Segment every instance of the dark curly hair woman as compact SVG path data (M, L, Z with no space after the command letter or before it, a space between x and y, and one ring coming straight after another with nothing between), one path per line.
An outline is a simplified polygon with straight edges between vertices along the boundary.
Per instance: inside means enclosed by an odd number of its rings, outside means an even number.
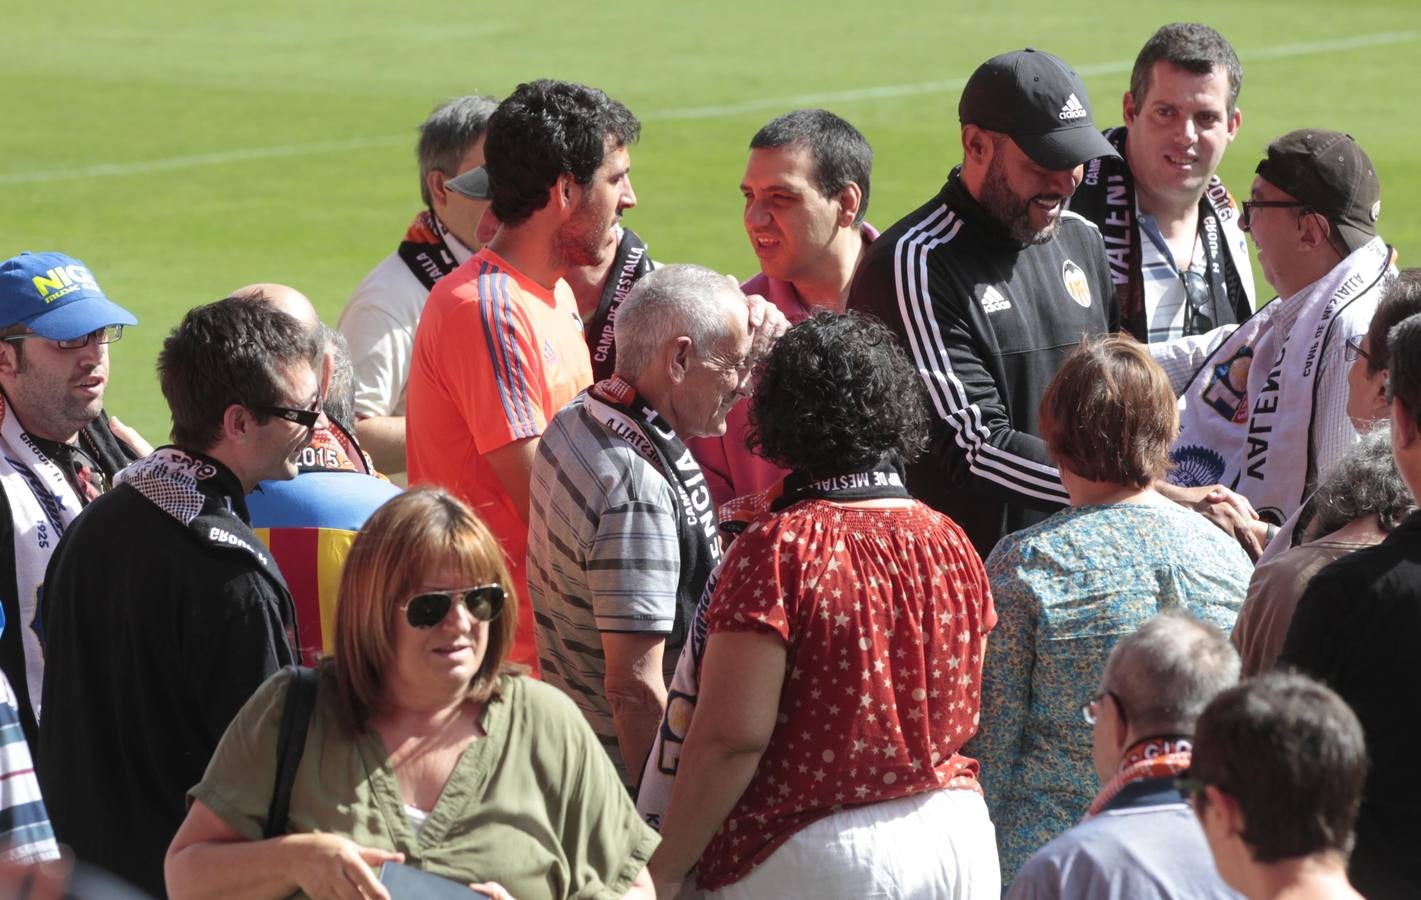
M751 522L725 555L707 612L709 635L701 665L699 694L651 869L661 887L673 887L696 865L699 884L714 896L998 896L999 880L993 831L976 781L977 764L957 751L976 729L984 641L995 620L981 561L957 524L907 496L901 469L925 448L929 421L919 377L887 329L875 320L821 312L783 335L761 370L750 413L752 447L790 471L768 511Z

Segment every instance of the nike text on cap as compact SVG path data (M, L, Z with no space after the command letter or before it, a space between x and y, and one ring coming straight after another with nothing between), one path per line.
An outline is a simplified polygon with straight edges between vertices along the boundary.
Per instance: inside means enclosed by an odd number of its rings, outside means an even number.
M1340 132L1320 129L1300 129L1277 138L1268 146L1266 158L1259 163L1255 172L1268 182L1327 218L1336 228L1348 249L1354 251L1374 238L1381 205L1379 183L1372 162L1351 136Z
M959 122L1009 135L1022 151L1038 165L1053 171L1065 171L1101 156L1120 156L1094 125L1088 94L1078 75L1060 58L1042 51L1028 48L994 57L978 67L965 86L959 105Z

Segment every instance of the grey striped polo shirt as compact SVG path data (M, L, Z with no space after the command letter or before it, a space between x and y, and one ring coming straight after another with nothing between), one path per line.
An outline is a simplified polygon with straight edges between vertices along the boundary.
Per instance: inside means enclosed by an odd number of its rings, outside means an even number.
M528 555L528 585L543 680L565 691L577 704L627 782L631 783L621 756L604 687L605 664L600 632L670 633L675 621L680 564L677 524L679 510L673 489L659 470L589 413L582 393L553 417L541 438L531 474ZM664 677L669 684L677 654L668 652L663 659Z

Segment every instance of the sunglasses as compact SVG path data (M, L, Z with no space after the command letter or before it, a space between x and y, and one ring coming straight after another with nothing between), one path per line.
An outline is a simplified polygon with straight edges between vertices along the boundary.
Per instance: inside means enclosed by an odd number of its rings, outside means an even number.
M314 408L306 409L300 409L271 405L254 405L248 406L251 410L283 419L297 424L305 429L314 429L322 414L321 401L319 397Z
M498 584L492 583L460 590L426 592L411 597L403 606L409 626L419 629L431 628L444 620L456 599L461 599L473 618L482 622L492 621L501 613L505 600L503 588Z
M75 350L80 349L88 345L91 339L101 345L113 343L120 340L125 326L119 324L104 327L76 338L58 340L54 341L60 349L69 350ZM4 341L13 343L43 336L33 333L26 333L4 337Z
M1241 225L1242 229L1246 231L1251 227L1251 220L1253 211L1262 208L1309 208L1307 204L1296 201L1281 201L1247 200L1242 202Z
M1214 321L1204 310L1211 308L1213 302L1212 291L1206 277L1189 268L1180 274L1185 291L1187 317L1185 335L1195 335L1207 333L1214 328Z

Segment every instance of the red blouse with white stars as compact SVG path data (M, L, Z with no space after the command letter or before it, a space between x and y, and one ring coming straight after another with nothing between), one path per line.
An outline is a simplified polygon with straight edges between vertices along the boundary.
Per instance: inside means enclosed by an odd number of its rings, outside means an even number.
M774 733L751 782L700 858L699 884L711 890L740 880L798 830L845 806L870 804L942 788L978 790L976 762L957 752L977 729L984 639L996 621L983 564L958 525L920 503L896 508L851 507L813 499L756 521L728 549L708 613L710 632L763 631L779 635L787 644L787 674Z

